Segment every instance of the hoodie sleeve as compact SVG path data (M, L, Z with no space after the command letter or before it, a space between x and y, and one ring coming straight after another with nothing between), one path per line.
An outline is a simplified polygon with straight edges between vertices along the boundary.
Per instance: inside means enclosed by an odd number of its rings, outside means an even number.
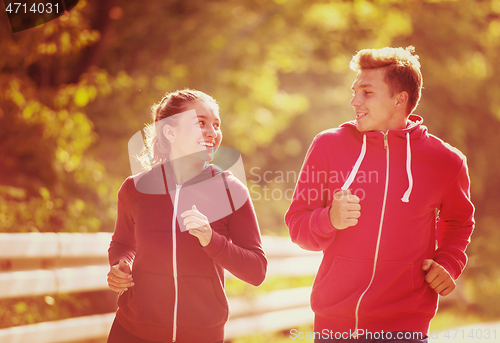
M285 222L289 230L292 241L304 249L309 250L318 251L326 249L333 241L337 231L331 223L329 215L331 204L327 203L328 199L328 179L329 171L326 163L324 162L323 157L325 146L321 147L320 134L313 141L306 155L293 196L292 202L285 216Z
M463 157L461 168L442 201L437 222L436 236L437 244L437 249L435 253L434 260L446 269L454 279L458 278L462 272L467 262L467 257L465 253L466 248L470 242L470 237L474 227L474 207L470 200L469 179L465 157Z
M123 260L131 265L135 257L136 245L134 229L134 220L128 205L129 198L127 190L127 186L134 180L128 178L121 187L118 193L117 214L117 218L114 231L108 252L109 263L112 266L116 264L121 260Z
M229 240L224 236L214 231L210 243L202 249L219 265L238 278L255 286L260 285L265 279L267 268L267 260L262 245L260 232L255 212L249 195L244 185L242 183L240 191L247 193L247 201L239 208L235 212L228 216L228 222Z

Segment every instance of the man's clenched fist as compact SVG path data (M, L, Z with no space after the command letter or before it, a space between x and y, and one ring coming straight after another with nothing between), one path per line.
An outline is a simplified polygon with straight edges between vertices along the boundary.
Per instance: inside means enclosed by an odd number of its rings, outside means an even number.
M356 225L361 214L360 213L361 206L360 205L360 199L356 196L352 194L350 190L343 190L335 193L329 213L331 223L336 229L341 230L345 229L348 227Z
M448 272L440 265L432 259L427 259L423 261L422 268L426 273L425 280L429 285L437 293L444 296L451 294L456 287L456 283Z

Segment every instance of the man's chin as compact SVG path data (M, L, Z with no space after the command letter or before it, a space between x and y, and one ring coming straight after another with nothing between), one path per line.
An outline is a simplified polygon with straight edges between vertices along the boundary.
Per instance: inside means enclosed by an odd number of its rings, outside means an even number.
M370 124L361 119L360 121L356 120L356 126L358 130L358 131L362 132L375 131L380 131L375 129L373 125L368 125Z
M362 132L366 131L366 125L360 124L357 120L356 122L356 126L358 130Z

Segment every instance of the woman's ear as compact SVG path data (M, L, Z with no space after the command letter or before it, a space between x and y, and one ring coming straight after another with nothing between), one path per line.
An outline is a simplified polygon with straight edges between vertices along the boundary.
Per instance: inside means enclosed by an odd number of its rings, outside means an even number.
M173 127L169 125L164 125L163 130L163 134L170 143L176 142L175 141L175 133Z

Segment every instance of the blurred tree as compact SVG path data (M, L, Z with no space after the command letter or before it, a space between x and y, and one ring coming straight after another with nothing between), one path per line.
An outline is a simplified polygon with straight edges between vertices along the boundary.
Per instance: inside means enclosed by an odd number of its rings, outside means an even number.
M14 34L9 34L7 23L3 23L1 68L2 138L1 152L4 163L2 170L2 222L0 229L4 231L82 231L111 230L114 213L112 202L121 179L129 174L126 141L149 120L148 108L167 91L185 87L198 88L215 96L221 103L226 143L238 149L248 157L247 165L253 165L263 159L273 161L263 154L250 158L259 147L266 149L277 134L288 126L290 119L305 111L310 103L301 88L287 93L280 85L280 74L324 74L350 46L369 30L382 30L387 23L375 19L384 17L386 9L392 14L391 4L378 9L369 3L361 2L353 7L350 3L339 2L310 4L301 0L267 2L243 0L236 3L224 1L169 1L144 3L83 0L67 15L41 26ZM371 10L375 25L369 28L362 24L362 14ZM274 155L288 155L287 150L282 154L276 148Z
M111 207L109 183L102 183L106 178L104 166L94 158L84 153L95 140L94 126L84 112L85 105L97 96L107 92L106 73L96 70L80 77L78 83L67 83L71 75L72 63L84 48L100 40L100 33L90 28L87 2L81 1L79 5L67 15L38 27L15 34L11 33L7 22L1 22L0 67L0 157L2 164L0 171L0 231L9 232L44 231L98 231L103 222L110 222L113 218L102 208Z
M468 290L470 298L480 303L483 313L496 316L500 307L500 253L498 249L500 219L498 211L500 207L500 179L497 174L500 169L499 153L500 149L500 112L499 101L500 83L497 76L500 72L498 50L500 46L500 1L472 1L453 2L427 2L413 8L411 15L414 28L413 34L403 41L414 44L420 53L425 86L418 112L422 114L431 132L460 149L467 156L471 181L471 196L476 208L476 227L468 252L470 260L464 276L468 279Z

